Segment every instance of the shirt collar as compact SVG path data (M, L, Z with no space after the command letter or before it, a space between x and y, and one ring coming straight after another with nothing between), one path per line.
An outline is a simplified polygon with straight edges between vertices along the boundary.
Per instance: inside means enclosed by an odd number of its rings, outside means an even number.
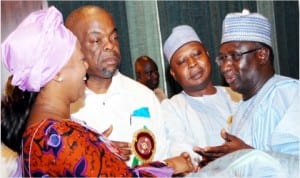
M112 81L106 93L102 93L104 94L108 95L106 96L113 95L124 92L126 91L122 90L122 74L117 70L112 78ZM87 87L86 86L85 93L87 95L95 94L95 92L94 92Z

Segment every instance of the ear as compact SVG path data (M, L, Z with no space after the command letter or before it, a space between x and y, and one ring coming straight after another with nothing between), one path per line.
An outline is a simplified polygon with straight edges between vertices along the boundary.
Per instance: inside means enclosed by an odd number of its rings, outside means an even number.
M264 47L265 48L260 49L257 54L258 56L259 61L261 61L258 63L262 64L266 64L269 60L269 53L270 53L269 49Z
M170 75L175 79L173 80L177 81L176 76L173 70L172 69L171 67L170 70Z

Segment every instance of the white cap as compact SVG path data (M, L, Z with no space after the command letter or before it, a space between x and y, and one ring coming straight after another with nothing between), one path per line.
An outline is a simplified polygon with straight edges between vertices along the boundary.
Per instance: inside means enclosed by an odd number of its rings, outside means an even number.
M271 37L271 25L268 19L260 14L258 13L250 13L248 9L244 9L242 13L231 13L227 14L223 22L223 28L222 35L221 44L232 41L250 41L261 42L270 46L271 47L272 46Z
M189 42L193 42L194 41L202 43L201 42L201 41L194 29L191 26L187 25L180 25L173 28L172 32L165 42L163 47L164 53L166 57L170 64L170 61L173 55L180 47Z

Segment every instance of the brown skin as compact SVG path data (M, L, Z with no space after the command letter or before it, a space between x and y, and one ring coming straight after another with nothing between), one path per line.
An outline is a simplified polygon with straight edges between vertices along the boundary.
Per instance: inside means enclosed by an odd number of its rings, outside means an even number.
M82 50L86 58L86 60L89 65L87 72L89 78L86 84L88 88L96 93L105 93L111 84L112 78L116 71L118 70L121 60L119 43L117 31L115 23L110 13L103 9L97 6L84 6L72 12L67 18L65 24L67 28L68 28L76 35L82 46ZM119 147L122 153L126 156L125 161L129 160L131 153L132 155L130 143L125 142L113 141L113 143ZM183 164L176 164L177 167L173 167L174 170L180 170L184 172L190 172L190 167L186 165L186 162L180 161ZM112 127L103 133L107 136L112 132ZM182 160L182 157L173 157L174 161L179 159Z
M136 60L135 65L135 70L138 83L139 82L143 84L152 90L156 89L158 87L159 83L159 77L158 68L156 64L150 57L146 56L141 56Z
M121 60L119 44L117 31L116 26L112 17L108 12L103 9L96 6L85 6L81 8L74 11L70 14L66 20L66 25L78 38L82 46L82 49L86 57L87 61L89 65L88 74L89 78L87 82L87 87L96 93L105 93L109 87L113 77L114 73L118 70Z
M173 77L181 86L186 93L191 96L196 96L211 95L216 93L216 88L213 86L211 78L211 66L210 59L207 52L205 48L201 43L197 42L189 42L178 49L174 54L171 59L170 66L170 72Z
M185 152L183 152L178 156L170 158L165 160L165 162L168 166L173 168L174 170L173 176L178 177L186 176L189 173L193 171L195 172L195 169L191 161L191 158L189 154Z
M271 78L274 74L274 69L271 62L269 58L270 52L268 48L265 47L261 49L254 52L243 55L238 61L230 60L226 59L220 67L221 71L232 90L236 91L242 94L244 100L250 99L253 96L261 89L267 80ZM209 162L217 158L225 155L234 151L242 149L253 148L247 144L237 137L228 133L223 129L221 132L221 136L224 140L226 142L219 146L207 147L203 148L197 147L194 148L194 151L200 154L204 158L200 164L202 166L206 165ZM221 45L219 50L219 54L229 54L235 52L242 52L257 48L262 46L261 44L253 42L229 42Z
M234 151L236 151L242 149L249 149L253 148L245 143L240 139L237 137L226 132L225 129L222 129L221 132L221 136L224 140L226 142L219 146L212 146L203 148L199 147L194 147L194 151L202 156L202 160L199 162L199 166L202 167L206 165L210 162L218 158Z
M263 48L255 52L243 55L239 61L226 60L220 68L223 75L225 79L229 85L233 90L242 94L243 96L243 100L247 100L256 94L260 90L267 80L273 76L274 70L270 60L269 59L269 55L270 51L266 48ZM263 46L258 43L252 42L231 42L222 44L219 50L219 54L226 54L234 52L242 52L257 48Z

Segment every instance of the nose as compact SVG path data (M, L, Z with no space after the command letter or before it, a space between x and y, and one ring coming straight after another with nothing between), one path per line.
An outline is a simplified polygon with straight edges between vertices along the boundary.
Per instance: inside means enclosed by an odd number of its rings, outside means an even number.
M233 62L231 58L229 59L227 58L223 60L223 62L220 66L221 71L225 73L226 72L230 71L231 70L233 66Z
M106 39L108 40L105 40L104 49L105 51L113 49L113 45L114 46L112 41L110 39Z
M189 58L187 59L188 65L188 67L191 68L195 67L197 64L197 63L193 58Z

